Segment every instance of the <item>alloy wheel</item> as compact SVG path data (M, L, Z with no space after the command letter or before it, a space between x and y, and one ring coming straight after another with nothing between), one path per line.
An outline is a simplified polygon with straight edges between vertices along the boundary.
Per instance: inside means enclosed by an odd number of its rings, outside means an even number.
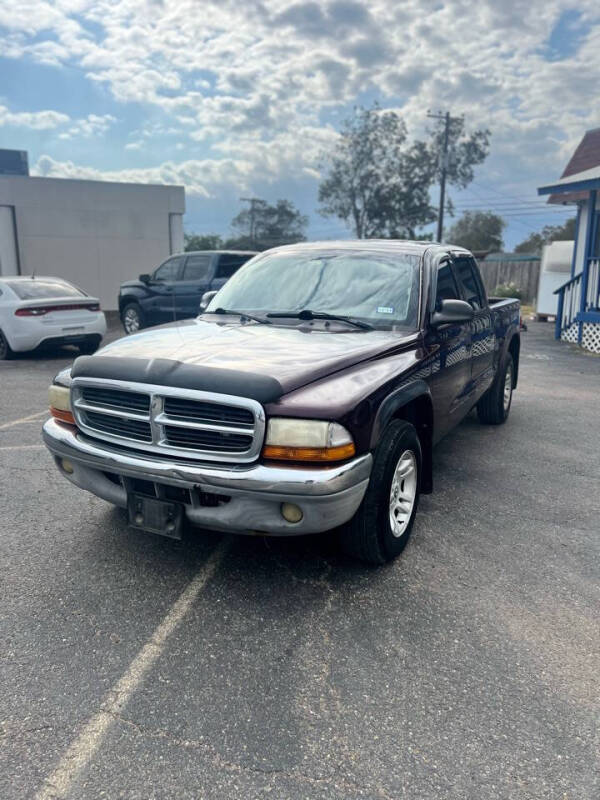
M504 388L503 393L503 406L505 413L509 410L511 402L513 378L512 373L512 366L513 365L509 364L505 374Z
M389 517L392 534L397 538L401 537L408 526L413 511L417 490L417 463L415 455L411 450L405 450L399 458L393 475L390 492L389 511Z
M128 308L125 312L123 319L123 323L126 333L131 334L137 332L141 327L139 314L135 308Z

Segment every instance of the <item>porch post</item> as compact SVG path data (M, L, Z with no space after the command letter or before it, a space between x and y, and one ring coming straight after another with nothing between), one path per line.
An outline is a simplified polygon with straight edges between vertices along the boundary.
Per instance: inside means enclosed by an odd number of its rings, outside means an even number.
M564 301L564 289L558 296L558 305L556 318L555 323L555 339L559 340L561 339L562 325L562 321Z
M586 226L585 246L583 266L580 305L580 312L584 313L586 310L587 292L588 286L590 260L592 252L593 244L594 221L596 208L597 190L594 189L589 192L587 221ZM582 341L583 323L579 321L578 338L579 344Z
M576 270L577 253L580 222L581 210L581 204L577 202L577 210L575 226L574 241L574 246L571 267L571 278L573 278L575 274Z

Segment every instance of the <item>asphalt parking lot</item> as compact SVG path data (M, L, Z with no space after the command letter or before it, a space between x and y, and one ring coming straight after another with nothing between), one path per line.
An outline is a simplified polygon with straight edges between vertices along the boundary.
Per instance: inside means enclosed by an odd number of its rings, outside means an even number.
M423 798L550 798L591 800L600 796L599 750L600 468L600 360L553 341L550 325L533 324L523 338L520 385L507 426L481 427L473 414L435 450L435 494L423 498L414 535L402 558L384 569L366 568L339 556L329 536L286 540L232 537L200 532L180 543L128 530L121 512L63 480L39 442L48 382L75 354L64 351L0 363L0 603L0 798L141 798Z

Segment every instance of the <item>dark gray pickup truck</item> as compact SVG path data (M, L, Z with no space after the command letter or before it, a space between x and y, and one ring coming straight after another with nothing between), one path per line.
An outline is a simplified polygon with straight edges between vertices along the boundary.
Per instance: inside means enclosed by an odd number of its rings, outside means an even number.
M131 526L181 538L184 520L212 530L287 535L339 530L344 549L367 562L381 564L400 554L410 536L420 493L433 491L432 446L475 407L482 423L501 424L508 416L519 367L519 303L512 299L487 300L474 256L461 248L428 243L371 240L291 245L262 253L244 265L218 293L201 317L130 336L106 346L95 355L77 358L72 368L59 373L50 389L51 416L42 433L61 473L73 483L127 510Z

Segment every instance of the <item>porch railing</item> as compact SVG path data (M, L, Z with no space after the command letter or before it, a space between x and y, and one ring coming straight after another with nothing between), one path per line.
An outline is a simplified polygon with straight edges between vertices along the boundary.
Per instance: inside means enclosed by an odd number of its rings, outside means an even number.
M598 310L600 307L600 258L589 258L588 263L586 293L585 307L583 311Z
M556 320L555 336L559 340L563 331L570 327L580 310L581 302L581 293L583 272L580 272L564 284L555 290L554 294L558 294L558 306Z
M579 273L553 292L558 295L558 304L555 334L557 338L576 321L579 312L600 311L600 258L590 258L587 263L587 269ZM585 297L582 304L582 292Z

